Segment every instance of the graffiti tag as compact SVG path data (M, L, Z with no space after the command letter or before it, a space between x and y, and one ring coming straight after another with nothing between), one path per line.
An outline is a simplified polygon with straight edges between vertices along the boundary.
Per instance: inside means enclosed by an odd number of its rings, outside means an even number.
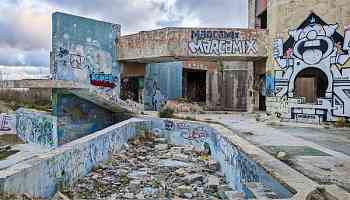
M213 40L205 40L191 41L189 44L189 48L192 54L205 54L209 55L216 54L214 55L236 54L257 54L256 41L255 39L247 40L221 40L215 39Z
M190 125L186 123L177 123L176 126L178 129L185 130L190 130Z
M13 119L10 116L6 115L0 115L0 131L11 131L10 121Z
M182 132L182 137L188 140L197 140L202 141L209 137L208 131L206 127L197 127L195 128L191 131L186 132Z
M28 142L42 145L51 147L55 145L54 138L54 128L52 120L48 118L44 117L27 116L26 114L17 114L17 121L18 121L16 129L17 129L17 134L23 139Z
M111 87L111 88L115 87L114 78L112 75L113 74L96 73L91 73L90 76L90 82L91 84L96 86Z
M189 49L192 54L220 55L231 54L256 54L257 52L256 43L256 39L250 38L251 39L245 38L247 39L240 38L239 32L233 31L210 31L202 30L200 31L192 31L191 36L191 40L188 45Z
M174 130L175 126L173 121L167 120L164 121L165 127L165 129L169 131Z

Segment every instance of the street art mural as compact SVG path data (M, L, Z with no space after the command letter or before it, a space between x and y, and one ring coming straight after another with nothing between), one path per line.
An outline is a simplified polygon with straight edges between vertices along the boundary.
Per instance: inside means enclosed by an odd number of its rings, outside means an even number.
M37 144L47 147L52 148L58 146L57 127L57 118L48 114L48 113L33 111L22 108L16 111L16 127L17 135L23 140L28 143Z
M86 84L90 84L98 87L99 92L108 94L112 96L119 97L120 77L119 66L116 60L117 51L116 44L120 35L120 25L103 22L62 13L53 13L53 34L52 38L53 52L53 68L52 70L53 78L57 80L71 80Z
M221 55L240 54L244 54L253 55L257 54L256 38L242 37L239 31L219 31L201 30L191 31L191 40L188 44L189 50L191 54L200 55L217 55L215 56Z
M286 111L289 118L298 119L314 119L324 121L334 121L336 116L346 117L350 117L350 69L347 65L350 55L350 31L349 26L345 28L344 36L337 32L338 24L328 24L313 12L297 29L290 30L288 40L284 42L282 38L277 38L273 44L273 56L280 69L274 71L274 95L280 99L275 102L287 104ZM313 104L306 103L305 98L296 96L296 85L297 79L300 75L307 72L313 76L319 74L324 78L323 83L319 87L321 88L317 95L317 102ZM302 86L306 89L308 85Z

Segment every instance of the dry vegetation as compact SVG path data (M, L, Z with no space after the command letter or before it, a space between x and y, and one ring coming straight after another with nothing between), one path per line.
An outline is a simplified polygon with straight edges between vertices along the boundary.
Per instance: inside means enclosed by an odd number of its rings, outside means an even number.
M34 90L16 89L18 90L10 89L4 89L0 90L0 113L13 111L18 109L20 107L35 109L40 110L50 111L51 107L51 91L47 90Z

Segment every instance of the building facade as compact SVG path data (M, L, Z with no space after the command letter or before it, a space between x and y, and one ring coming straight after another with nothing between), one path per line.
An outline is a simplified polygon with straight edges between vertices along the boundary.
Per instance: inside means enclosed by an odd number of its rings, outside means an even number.
M337 117L350 118L350 78L349 47L350 33L347 26L350 24L350 6L346 0L330 1L332 0L310 0L306 1L300 0L271 0L266 3L267 19L267 29L269 33L267 40L271 43L267 47L267 61L266 66L267 94L266 103L268 112L276 113L285 118L292 119L299 121L335 121Z
M148 31L143 31L135 34L120 36L120 26L73 16L69 18L54 16L54 25L66 20L71 23L61 28L53 27L53 44L54 60L51 71L55 80L72 80L95 86L98 94L102 93L111 96L108 101L116 101L119 97L144 104L146 110L158 110L167 100L181 98L204 105L211 110L225 110L249 112L263 110L287 119L306 122L335 121L338 117L350 120L350 65L349 61L350 37L350 7L345 0L249 0L248 13L248 28L208 28L204 27L188 28L171 27ZM86 35L84 29L92 29L96 31L95 35ZM78 28L82 30L80 35L70 36ZM80 96L90 97L88 93ZM83 42L78 38L85 38ZM98 26L104 27L97 30Z

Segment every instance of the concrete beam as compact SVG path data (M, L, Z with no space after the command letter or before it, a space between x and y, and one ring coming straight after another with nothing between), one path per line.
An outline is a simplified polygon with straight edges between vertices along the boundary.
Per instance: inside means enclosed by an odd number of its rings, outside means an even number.
M75 89L86 89L90 87L89 85L88 85L73 81L59 80L2 80L4 81L0 81L0 88L6 89L15 88L34 88L41 89L39 88L46 89L54 88Z
M143 31L136 34L123 36L120 39L118 45L118 60L125 62L139 62L143 63L158 62L163 62L183 60L256 60L267 57L266 46L266 32L263 30L248 29L228 28L164 28L162 29L147 31Z

